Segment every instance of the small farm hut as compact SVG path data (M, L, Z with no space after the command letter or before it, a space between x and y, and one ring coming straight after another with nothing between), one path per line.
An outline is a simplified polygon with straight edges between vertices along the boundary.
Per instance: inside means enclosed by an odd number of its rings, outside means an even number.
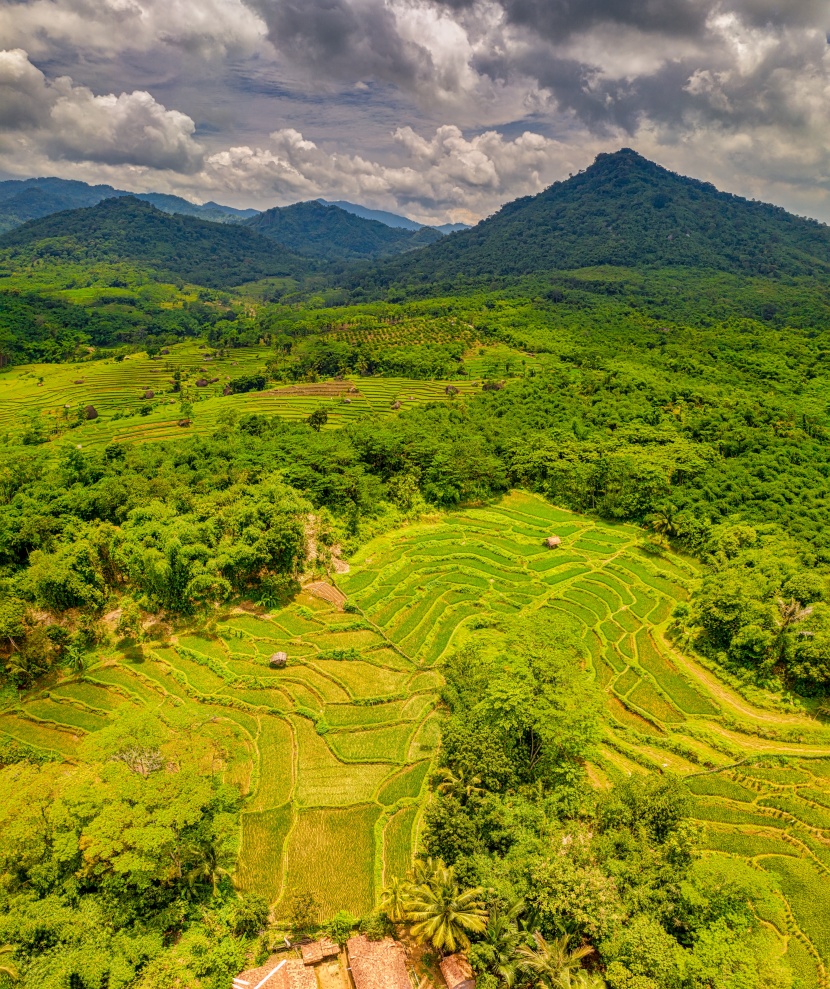
M84 416L86 420L93 420L98 418L98 413L94 406L90 405L87 405L84 412Z
M212 377L210 380L210 384L215 383L219 381L219 377Z
M160 353L163 355L168 355L170 351L169 352L169 348L166 347L161 349Z
M227 396L233 393L230 386L226 384L223 389L223 396Z
M351 404L351 401L353 401L349 398L347 397L343 399L343 403L346 404Z
M77 385L82 384L84 383L84 379L76 379L72 382Z
M339 956L339 945L326 936L321 939L301 946L301 950L303 962L306 966L311 966L319 963L327 959Z
M288 659L287 652L279 651L271 655L269 662L269 666L274 669L280 669L286 667Z
M396 401L391 405L392 410L398 410L402 407L402 403L400 401Z
M451 397L458 394L460 390L456 386L452 385L447 385L445 389L446 394Z
M553 535L546 538L545 545L550 549L555 549L561 545L561 537Z
M207 387L208 383L207 379L203 378L199 378L195 383L196 387Z
M143 394L143 399L152 399L156 396L152 389L146 389Z
M347 946L349 964L355 989L412 989L406 967L406 953L402 944L388 937L378 941L371 941L364 935L358 935L349 939Z
M190 426L191 422L190 419L185 418L178 421L178 425L181 427L186 427Z
M442 959L439 964L440 969L448 989L475 989L476 982L472 968L466 958L460 954L454 954Z

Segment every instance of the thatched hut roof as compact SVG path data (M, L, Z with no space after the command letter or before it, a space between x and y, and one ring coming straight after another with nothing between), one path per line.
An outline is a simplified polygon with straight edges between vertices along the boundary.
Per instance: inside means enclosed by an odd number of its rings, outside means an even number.
M208 383L207 379L203 378L199 378L195 383L196 387L207 387Z
M226 384L223 388L223 393L222 391L223 396L227 396L233 393L229 385Z
M286 666L288 658L287 653L282 651L276 651L269 659L269 666L272 668L281 668Z
M170 351L169 352L169 348L166 347L161 349L160 353L163 355L168 355Z
M358 935L349 939L347 946L350 969L356 989L412 989L406 967L406 953L403 945L389 937L376 941L371 941L364 935Z
M396 401L391 405L392 410L398 410L402 407L402 403L400 401Z
M351 399L347 397L343 399L344 404L351 404Z
M155 392L151 389L146 389L143 394L143 399L151 399L155 397Z
M442 959L439 964L442 975L449 989L475 989L475 979L473 971L467 959L462 954L455 954Z
M191 420L187 418L178 421L178 425L181 427L186 427L190 426L191 422Z
M453 396L459 393L459 389L453 385L447 385L445 389L445 393L449 396Z
M545 545L550 549L556 548L561 545L561 537L553 535L546 538Z
M98 413L94 406L90 405L87 405L84 412L84 416L86 420L93 420L98 418Z
M316 964L328 958L339 956L339 945L326 936L321 939L301 946L301 950L303 963L307 966Z

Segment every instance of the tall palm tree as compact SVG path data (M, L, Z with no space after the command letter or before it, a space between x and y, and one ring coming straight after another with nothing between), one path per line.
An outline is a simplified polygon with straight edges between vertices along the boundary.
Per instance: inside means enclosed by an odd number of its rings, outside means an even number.
M419 941L429 941L437 950L451 953L461 948L467 949L470 943L468 933L481 933L486 929L487 911L481 898L483 891L480 887L463 891L459 890L451 870L439 862L431 883L415 887L406 906L407 918L413 921L412 934Z
M381 907L393 923L402 923L406 918L406 905L411 895L412 887L410 882L395 877L383 891L381 897Z
M447 870L443 862L431 856L425 859L417 859L414 866L411 876L411 883L416 886L431 885L438 880L437 878L442 870Z
M517 977L518 961L516 953L520 937L516 919L524 908L523 900L518 900L505 910L491 909L482 940L477 943L477 950L489 973L496 976L508 987L513 986Z
M10 945L0 946L0 975L4 975L12 981L15 982L19 980L19 971L16 966L11 963L11 961L3 962L3 956L9 956L15 951L14 947Z
M480 777L476 775L468 776L462 769L455 772L450 769L442 769L438 775L441 780L436 789L441 793L450 794L458 799L460 803L465 804L480 799L486 792L481 785L482 781Z
M539 985L555 989L577 989L584 981L581 972L581 961L594 951L590 946L582 945L572 950L570 948L570 936L567 934L548 942L537 929L533 935L535 947L521 946L517 952L520 967L537 977Z

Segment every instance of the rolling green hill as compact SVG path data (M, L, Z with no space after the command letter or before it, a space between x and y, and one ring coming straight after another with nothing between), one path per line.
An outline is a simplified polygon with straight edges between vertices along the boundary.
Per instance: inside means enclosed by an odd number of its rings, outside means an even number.
M0 232L4 232L31 220L62 211L93 206L105 199L133 195L105 184L93 186L81 181L47 177L0 182ZM150 203L164 212L194 216L215 222L231 222L244 219L256 214L257 210L240 210L211 202L199 205L177 196L157 193L134 194L139 199Z
M441 233L431 228L423 228L413 231L391 226L347 212L335 205L325 205L318 201L309 201L285 207L274 207L245 222L247 227L301 255L334 261L373 258L396 254L429 244L441 239Z
M776 277L780 275L827 275L830 271L830 227L794 216L780 208L720 192L712 185L672 173L627 148L616 153L599 155L591 167L566 181L556 183L539 195L517 199L472 229L447 238L416 255L388 263L376 276L362 271L355 281L405 284L493 276L520 276L535 272L607 265L631 267L680 266Z
M295 275L307 270L309 264L281 246L240 225L218 224L191 217L167 214L133 197L105 199L95 206L55 214L26 224L0 237L0 258L61 260L87 264L128 262L154 271L165 278L177 278L212 287L231 286L264 277Z

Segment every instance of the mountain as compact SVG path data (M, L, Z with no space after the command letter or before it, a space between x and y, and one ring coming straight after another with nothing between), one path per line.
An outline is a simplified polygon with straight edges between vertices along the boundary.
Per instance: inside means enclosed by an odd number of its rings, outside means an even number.
M333 206L364 219L375 220L393 228L400 228L413 231L421 229L424 225L404 216L387 211L372 209L345 201L328 201L320 198L318 201L327 206Z
M346 201L329 201L321 199L317 200L325 205L337 207L362 218L376 220L388 226L401 228L414 231L426 228L439 231L444 234L470 229L468 225L460 223L451 223L433 226L419 223L405 216L382 210L376 210Z
M0 237L0 256L60 259L76 262L127 262L153 270L165 278L179 278L210 287L232 286L268 276L300 275L309 269L309 262L241 224L214 223L197 218L165 213L148 203L128 196L104 199L95 206L62 212L28 222Z
M789 214L783 209L718 191L713 185L675 174L627 148L612 154L601 154L588 169L533 196L515 200L470 230L445 239L414 255L385 263L378 273L383 284L398 281L421 283L465 277L505 276L606 265L633 267L684 266L756 275L799 275L830 274L830 227Z
M284 207L272 208L245 222L247 228L278 242L297 254L332 261L368 259L393 255L424 246L442 238L442 234L426 226L415 230L392 227L373 219L367 219L333 205L325 205L319 201L307 201Z
M129 196L149 202L164 212L194 216L216 222L234 222L255 216L258 211L252 209L242 210L209 202L200 206L178 196L156 193L134 194L105 185L90 185L81 181L50 177L0 181L0 234L27 221L67 210L92 206L108 198Z

